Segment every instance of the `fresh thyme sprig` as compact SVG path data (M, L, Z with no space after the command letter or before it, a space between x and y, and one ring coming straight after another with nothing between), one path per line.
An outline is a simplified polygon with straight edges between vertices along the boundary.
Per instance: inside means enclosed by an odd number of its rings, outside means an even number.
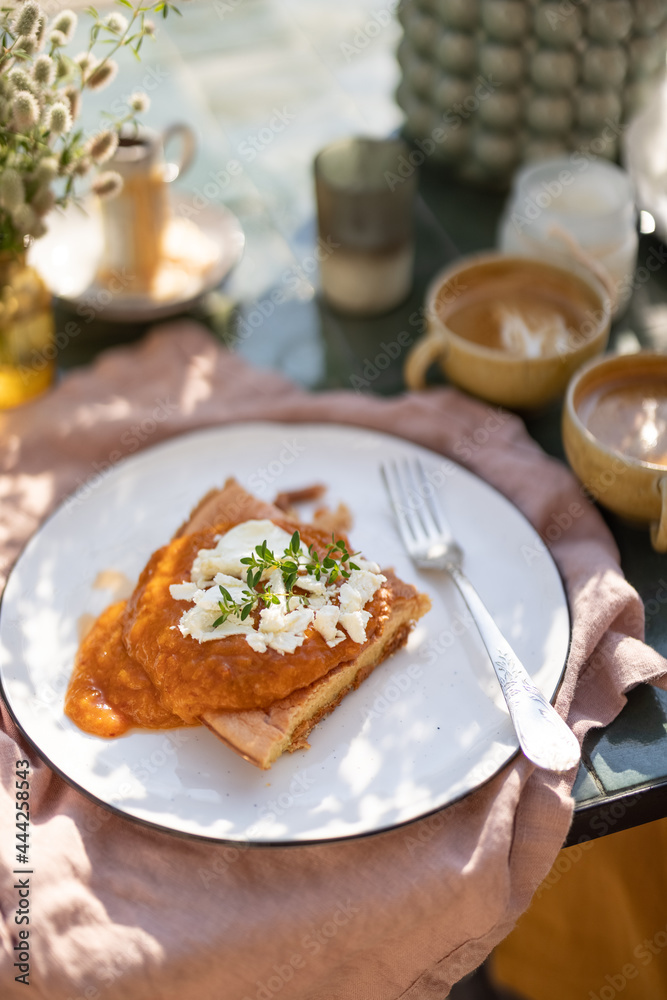
M307 564L307 572L313 575L319 581L323 573L327 578L327 583L333 583L341 575L345 578L350 577L350 570L354 569L358 570L359 566L350 561L357 553L350 554L347 550L345 542L341 539L336 542L332 533L332 543L328 546L326 556L321 561L313 545L307 546L310 560Z
M237 603L222 585L218 585L223 599L217 602L221 614L213 623L212 627L214 628L223 623L232 615L239 616L242 622L248 617L259 601L263 601L266 605L280 603L280 597L272 592L267 588L262 592L245 590L241 593L245 603Z
M308 546L307 554L303 550L298 530L293 533L288 545L281 556L276 556L269 548L266 540L256 546L252 554L239 560L247 567L246 576L247 589L242 592L242 600L237 602L223 586L219 585L222 600L217 601L221 614L213 624L214 628L226 621L232 614L244 621L259 604L279 604L282 598L287 601L296 596L304 603L308 603L308 594L295 594L301 569L319 581L324 577L326 585L333 583L340 577L349 578L351 571L360 569L352 560L357 553L349 553L345 541L341 539L336 541L334 533L322 560L312 544ZM281 572L285 590L284 594L277 595L268 586L260 591L258 587L265 572L272 572L277 569Z

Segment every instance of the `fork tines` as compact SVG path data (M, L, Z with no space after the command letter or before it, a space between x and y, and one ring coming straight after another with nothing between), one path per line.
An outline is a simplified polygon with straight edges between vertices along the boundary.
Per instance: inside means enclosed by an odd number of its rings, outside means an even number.
M406 545L422 542L436 538L444 539L452 537L439 502L437 487L419 457L390 460L381 465L381 473L396 515L400 531Z

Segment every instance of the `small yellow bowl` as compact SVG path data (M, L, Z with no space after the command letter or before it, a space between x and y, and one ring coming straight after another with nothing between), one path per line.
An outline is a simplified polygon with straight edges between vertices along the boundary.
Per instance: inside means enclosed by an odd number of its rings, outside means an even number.
M667 552L667 354L640 352L636 354L607 356L589 363L574 376L568 388L563 414L563 442L567 458L573 470L595 500L628 521L650 525L652 546L659 552Z
M574 371L585 361L603 351L608 340L612 306L605 288L592 273L573 264L572 270L534 259L495 252L469 256L438 275L427 292L427 333L409 353L405 368L406 383L410 389L424 388L427 369L437 360L450 382L483 399L514 409L537 409L562 396Z

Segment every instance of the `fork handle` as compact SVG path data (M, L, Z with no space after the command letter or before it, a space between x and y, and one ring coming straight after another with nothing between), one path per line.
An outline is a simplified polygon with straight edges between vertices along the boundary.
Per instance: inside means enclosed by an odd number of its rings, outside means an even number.
M473 618L492 662L522 749L526 757L539 767L558 772L568 771L579 762L581 754L578 740L550 703L532 681L524 667L503 635L472 584L459 568L450 566L449 572Z

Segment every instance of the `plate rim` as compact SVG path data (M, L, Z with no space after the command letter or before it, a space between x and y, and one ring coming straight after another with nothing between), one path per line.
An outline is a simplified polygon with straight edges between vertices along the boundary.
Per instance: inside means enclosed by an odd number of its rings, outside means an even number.
M161 834L191 841L237 847L242 844L244 849L268 849L316 846L362 839L377 836L410 826L437 814L489 784L509 764L522 753L520 746L509 751L488 776L443 803L412 817L367 830L312 838L294 838L287 840L254 840L243 837L226 838L178 828L137 815L101 798L82 786L51 760L26 731L15 713L5 688L2 666L0 664L0 697L19 733L44 763L68 785L94 804L119 817ZM498 488L456 460L423 445L389 432L354 424L320 421L275 421L260 419L208 425L174 434L163 440L125 456L103 473L104 480L137 463L148 453L154 454L190 437L211 435L222 432L267 428L273 429L298 428L316 432L327 430L362 433L422 449L462 470L480 482L513 508L520 517L539 538L537 529L519 507ZM99 480L99 474L94 473L63 498L26 540L13 562L0 597L0 624L1 628L6 592L11 578L28 548L37 543L38 536L76 494L91 482ZM562 666L549 701L554 704L564 680L573 640L573 614L564 576L549 547L545 542L546 553L559 581L567 620L568 638Z

